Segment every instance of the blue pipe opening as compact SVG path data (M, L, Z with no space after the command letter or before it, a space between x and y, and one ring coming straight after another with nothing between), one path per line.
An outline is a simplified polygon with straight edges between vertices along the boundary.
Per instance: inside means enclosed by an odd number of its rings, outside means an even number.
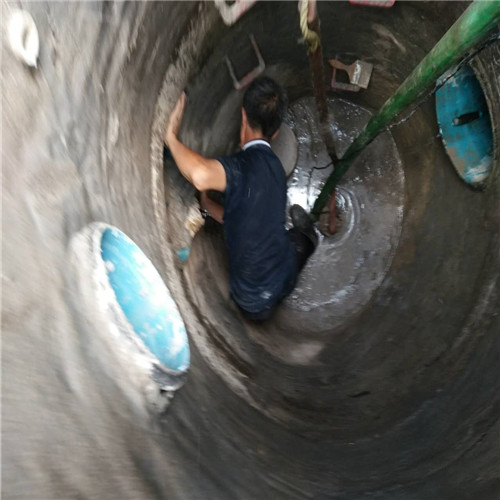
M476 187L481 187L489 175L492 167L493 157L493 140L491 122L486 100L481 86L472 69L469 65L465 65L436 92L436 108L437 118L444 146L457 172L466 183Z
M178 372L184 372L189 367L190 355L189 346L185 326L177 307L159 274L151 262L137 245L122 232L115 228L108 228L103 232L101 242L101 254L105 264L108 278L117 300L127 319L137 336L155 357L164 365L171 370Z

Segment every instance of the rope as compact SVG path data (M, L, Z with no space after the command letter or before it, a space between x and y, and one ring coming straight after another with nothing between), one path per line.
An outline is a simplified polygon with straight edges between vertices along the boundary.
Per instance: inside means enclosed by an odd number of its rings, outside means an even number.
M300 27L303 37L309 45L309 52L314 53L317 49L319 45L320 41L318 34L314 31L309 29L308 22L308 12L309 0L300 0Z

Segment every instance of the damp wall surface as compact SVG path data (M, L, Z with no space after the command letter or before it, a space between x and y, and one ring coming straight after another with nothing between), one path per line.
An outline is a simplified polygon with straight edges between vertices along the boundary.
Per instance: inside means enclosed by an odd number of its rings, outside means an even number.
M285 304L273 321L258 327L244 322L227 297L226 270L220 230L207 226L193 241L189 262L182 268L174 253L187 242L182 223L193 192L172 166L162 164L163 125L181 89L188 88L188 106L180 137L206 155L229 153L236 145L239 94L234 91L223 58L228 55L241 75L253 65L247 35L254 33L270 74L286 87L291 101L311 94L306 53L299 43L298 13L294 2L260 2L232 28L225 27L212 3L178 2L130 3L2 3L4 21L19 5L31 13L40 32L41 48L38 70L27 70L9 51L2 22L2 493L7 498L177 498L181 499L262 498L495 498L499 492L498 469L498 314L499 196L498 181L499 51L494 45L473 63L487 97L497 147L491 177L485 192L470 191L457 177L439 140L432 98L407 122L391 131L404 169L404 203L400 237L383 281L368 301L353 313L333 318L326 309L304 314ZM96 356L93 338L106 333L105 320L73 281L67 247L73 235L93 220L114 224L134 239L159 270L177 302L189 333L192 359L188 380L166 411L154 403L135 375L113 369L114 360ZM341 97L372 111L378 108L467 6L461 2L399 2L389 10L323 2L319 4L325 55L359 58L375 64L368 91Z

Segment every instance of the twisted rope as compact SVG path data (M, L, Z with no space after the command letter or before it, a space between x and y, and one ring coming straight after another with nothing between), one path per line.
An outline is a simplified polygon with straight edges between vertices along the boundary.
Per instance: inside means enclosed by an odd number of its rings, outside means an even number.
M308 0L300 0L300 27L303 37L309 45L309 52L314 53L317 49L319 45L320 41L318 34L314 30L309 29L308 22L308 8L309 4Z

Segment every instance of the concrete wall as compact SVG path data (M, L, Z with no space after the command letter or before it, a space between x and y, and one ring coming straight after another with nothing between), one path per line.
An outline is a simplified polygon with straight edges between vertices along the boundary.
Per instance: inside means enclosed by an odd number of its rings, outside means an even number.
M231 29L224 27L211 2L105 3L2 3L4 21L19 4L33 15L41 36L39 69L29 70L13 57L6 44L5 21L2 27L2 162L3 170L2 309L2 485L5 498L173 498L178 499L329 498L357 499L366 494L386 499L457 498L494 498L498 493L498 303L499 196L497 164L486 192L471 192L457 177L438 139L432 98L411 120L393 131L405 173L405 204L401 238L386 277L368 305L331 328L327 312L307 316L288 310L262 328L244 323L227 298L220 232L207 230L194 241L189 265L180 267L174 253L183 241L182 222L192 191L170 164L164 174L161 156L163 124L180 90L187 87L189 100L182 136L186 142L208 155L229 151L234 144L239 96L232 88L223 60L227 53L244 74L249 33L255 34L271 74L287 87L291 100L310 93L306 53L300 44L296 5L291 2L260 2ZM70 278L67 246L74 233L96 219L116 225L136 241L156 265L176 299L191 337L192 363L188 381L165 414L150 406L144 393L130 391L95 356L88 339L103 334L100 314L83 300L80 307ZM398 2L391 10L358 8L334 2L319 4L326 53L366 58L376 66L369 91L348 98L370 109L378 108L465 8L461 3ZM483 79L496 128L498 116L498 46L483 55ZM305 337L322 342L319 356L309 365L296 366L275 355L281 346L299 348Z

